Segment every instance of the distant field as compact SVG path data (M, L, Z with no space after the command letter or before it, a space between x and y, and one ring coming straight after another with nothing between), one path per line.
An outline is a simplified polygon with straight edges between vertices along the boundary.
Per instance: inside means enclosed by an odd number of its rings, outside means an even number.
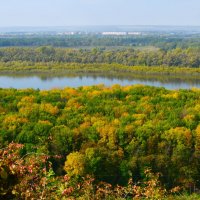
M156 51L160 50L160 48L153 46L134 46L129 45L125 46L104 46L106 47L102 46L96 46L94 47L98 49L111 50L124 50L132 48L130 49L132 49L144 51ZM80 46L78 47L65 47L62 49L85 49L90 50L95 48L92 46L83 46L85 47Z

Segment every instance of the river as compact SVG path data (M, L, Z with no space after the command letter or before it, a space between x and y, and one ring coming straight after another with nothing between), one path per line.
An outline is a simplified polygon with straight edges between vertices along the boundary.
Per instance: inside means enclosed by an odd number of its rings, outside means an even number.
M110 86L114 84L118 84L123 86L128 85L139 84L159 87L163 87L167 89L189 89L194 87L196 88L200 88L200 78L188 77L182 77L160 76L150 76L148 75L130 76L122 74L117 75L106 74L108 75L98 74L58 74L60 75L52 74L0 74L0 88L13 88L20 89L27 88L42 89L40 90L47 89L58 88L71 87L88 86L92 85L103 84L107 86Z

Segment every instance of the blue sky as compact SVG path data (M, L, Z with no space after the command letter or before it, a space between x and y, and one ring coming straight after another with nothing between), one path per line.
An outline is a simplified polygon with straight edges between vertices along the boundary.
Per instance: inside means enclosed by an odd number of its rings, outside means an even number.
M200 26L200 0L2 0L0 3L0 27L11 26L55 26L88 25L189 25Z

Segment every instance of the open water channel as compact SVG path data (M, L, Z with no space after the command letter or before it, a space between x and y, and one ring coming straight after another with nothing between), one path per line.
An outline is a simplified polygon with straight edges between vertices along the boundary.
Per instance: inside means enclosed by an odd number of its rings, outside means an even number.
M181 77L161 76L160 75L154 76L145 75L133 76L129 76L121 74L116 75L108 74L107 75L86 73L87 74L58 74L60 75L54 74L0 74L0 88L14 88L18 89L27 88L42 89L40 90L46 89L72 87L88 86L92 85L103 84L106 86L110 86L114 84L118 84L123 86L128 85L139 84L160 87L164 87L167 89L189 89L194 87L196 88L200 88L200 77L187 77L189 76Z

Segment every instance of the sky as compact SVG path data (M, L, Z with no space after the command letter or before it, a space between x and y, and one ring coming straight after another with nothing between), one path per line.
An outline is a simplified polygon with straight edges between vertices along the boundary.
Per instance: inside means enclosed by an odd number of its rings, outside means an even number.
M96 25L155 25L194 26L200 26L200 0L0 0L0 27L21 26L73 26Z

